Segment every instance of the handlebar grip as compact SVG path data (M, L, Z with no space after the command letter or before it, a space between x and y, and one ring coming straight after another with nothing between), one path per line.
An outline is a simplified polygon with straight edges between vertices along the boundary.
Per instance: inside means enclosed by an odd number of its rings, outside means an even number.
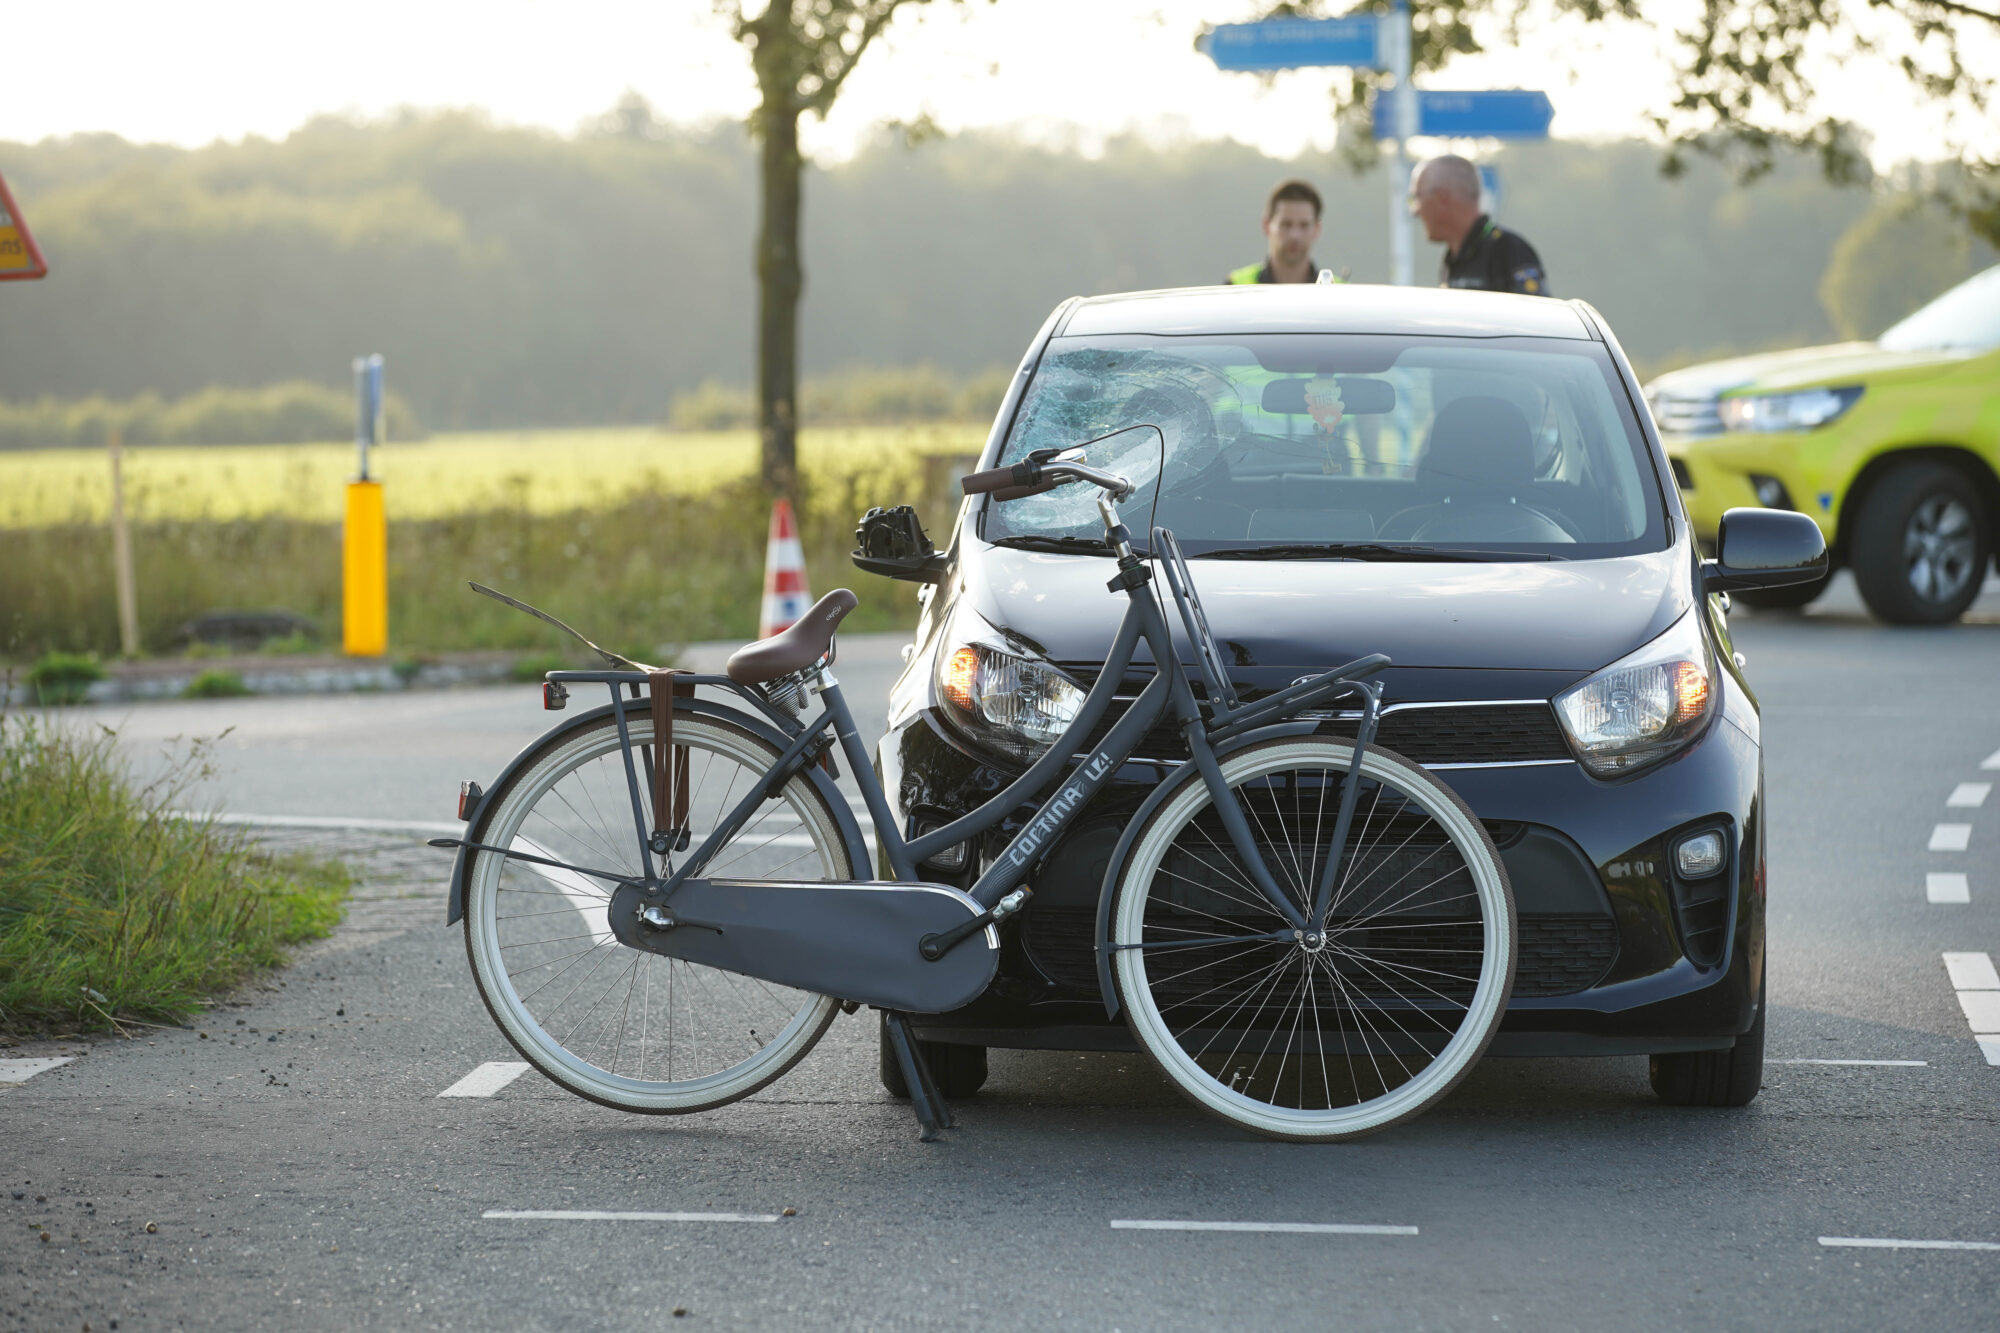
M1048 479L1029 486L1009 486L992 492L995 502L1004 502L1045 493L1067 483L1061 479Z
M962 492L968 496L995 492L1007 488L1020 486L1030 480L1019 475L1019 467L1009 466L974 473L961 478Z

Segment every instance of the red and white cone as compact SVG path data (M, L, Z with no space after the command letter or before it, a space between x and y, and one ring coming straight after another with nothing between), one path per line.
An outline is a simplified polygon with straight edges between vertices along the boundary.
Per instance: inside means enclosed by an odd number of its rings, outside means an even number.
M803 552L790 502L781 498L775 502L769 531L766 572L758 638L767 638L783 631L798 621L811 606L811 597L807 584Z

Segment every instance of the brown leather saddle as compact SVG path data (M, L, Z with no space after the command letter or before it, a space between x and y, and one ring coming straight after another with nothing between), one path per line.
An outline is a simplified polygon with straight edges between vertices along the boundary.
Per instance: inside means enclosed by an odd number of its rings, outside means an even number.
M693 698L695 685L676 679L686 672L670 669L649 672L648 688L655 743L645 757L652 790L656 851L684 850L688 844L689 777L687 747L673 744L673 698ZM758 685L811 667L829 652L839 623L859 602L851 590L836 589L821 599L795 624L780 633L738 649L726 662L725 673L738 684Z

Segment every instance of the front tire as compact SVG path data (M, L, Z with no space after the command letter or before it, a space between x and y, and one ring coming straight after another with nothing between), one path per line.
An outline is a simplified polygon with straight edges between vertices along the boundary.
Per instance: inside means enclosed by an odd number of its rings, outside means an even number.
M1851 562L1861 596L1874 615L1893 624L1941 624L1956 621L1977 597L1993 551L1985 508L1975 483L1959 468L1933 460L1898 465L1866 498L1853 534Z
M1482 1056L1505 1012L1516 964L1516 920L1507 873L1483 825L1451 790L1408 759L1371 746L1354 777L1354 746L1343 741L1305 736L1248 746L1221 761L1222 773L1275 880L1299 904L1309 904L1329 852L1341 793L1350 779L1362 784L1321 941L1301 934L1257 890L1222 827L1204 782L1191 782L1159 806L1135 838L1112 909L1113 973L1130 1028L1164 1075L1201 1109L1269 1138L1324 1142L1357 1138L1412 1119L1446 1096Z
M1760 988L1758 1014L1750 1030L1739 1038L1730 1050L1657 1054L1649 1057L1649 1081L1657 1096L1668 1105L1695 1107L1741 1107L1749 1104L1762 1088L1767 1006Z

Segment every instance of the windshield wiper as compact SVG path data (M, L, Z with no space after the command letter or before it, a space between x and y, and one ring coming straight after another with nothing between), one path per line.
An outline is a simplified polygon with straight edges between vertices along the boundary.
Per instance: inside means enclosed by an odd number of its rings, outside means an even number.
M1030 535L1003 537L993 541L993 545L1015 549L1061 553L1108 554L1108 549L1102 539L1073 536Z
M1548 561L1568 558L1545 553L1440 547L1420 544L1390 544L1371 542L1328 542L1324 543L1284 543L1253 547L1229 547L1202 553L1191 558L1258 560L1307 558L1314 559L1433 562L1481 562Z

